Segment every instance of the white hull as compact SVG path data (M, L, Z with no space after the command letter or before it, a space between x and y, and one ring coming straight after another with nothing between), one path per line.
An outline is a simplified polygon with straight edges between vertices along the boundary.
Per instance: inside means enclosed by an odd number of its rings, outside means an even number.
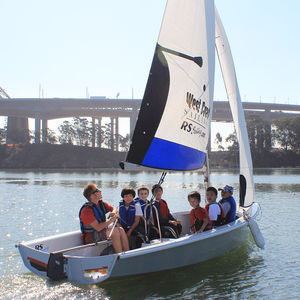
M99 256L99 253L104 249L105 245L92 246L67 252L64 255L65 260L64 271L68 280L80 283L90 284L101 282L110 278L114 278L148 273L177 268L194 264L214 258L223 254L239 246L248 238L249 232L248 223L242 216L234 222L200 234L192 235L186 234L189 229L189 216L187 211L183 213L176 213L183 218L183 232L185 235L177 239L163 239L163 242L156 240L149 244L145 244L142 248L133 250L118 254ZM50 253L64 249L81 245L80 232L72 232L19 244L18 247L25 265L29 270L39 275L47 276L47 270ZM258 205L254 203L250 213L251 218L255 218L258 209ZM35 249L44 247L40 250Z

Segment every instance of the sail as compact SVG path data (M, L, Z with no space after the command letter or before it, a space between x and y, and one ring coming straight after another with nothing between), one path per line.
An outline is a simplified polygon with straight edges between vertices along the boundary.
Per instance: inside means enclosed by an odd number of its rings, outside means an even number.
M240 162L240 206L246 207L252 204L254 195L253 170L251 154L250 150L245 119L238 86L233 60L228 40L218 13L216 8L215 13L216 47L222 72L229 101L239 144Z
M214 78L214 2L210 0L169 0L167 4L144 95L130 148L126 160L128 162L155 168L177 170L188 170L201 168L205 160L209 131Z

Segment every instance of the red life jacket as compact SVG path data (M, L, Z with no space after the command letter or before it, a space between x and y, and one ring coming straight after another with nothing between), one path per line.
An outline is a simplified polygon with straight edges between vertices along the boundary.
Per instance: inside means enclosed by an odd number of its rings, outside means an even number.
M191 210L190 215L191 224L192 224L191 228L194 232L199 231L203 224L203 218L199 219L197 216L196 211L197 210L199 215L200 214L202 217L206 216L208 220L208 223L205 228L204 231L209 230L213 227L212 226L208 213L205 209L201 207L197 207L197 208Z
M164 218L169 219L169 211L168 206L165 200L161 199L160 201L159 199L159 209L161 214Z
M217 204L220 208L221 214L219 215L218 216L216 221L212 221L212 225L215 226L220 226L226 223L225 220L225 216L224 211L221 204L219 203L208 203L205 207L206 210L209 215L209 206L212 204Z

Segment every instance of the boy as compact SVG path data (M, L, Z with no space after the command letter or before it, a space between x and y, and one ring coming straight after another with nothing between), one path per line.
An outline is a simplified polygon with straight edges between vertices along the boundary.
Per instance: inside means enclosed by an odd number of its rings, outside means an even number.
M211 228L211 224L207 211L203 208L199 206L201 201L201 197L199 192L195 191L188 193L188 200L190 204L193 208L190 212L190 215L191 227L194 233L200 233L206 230L212 229Z
M154 206L157 208L158 212L159 220L162 232L163 237L175 237L175 238L179 237L180 233L181 233L182 229L181 221L174 218L170 212L166 201L162 199L163 190L161 186L157 184L155 184L152 188L152 193L155 197L155 201ZM173 236L169 234L168 226L169 227L171 227L175 232L176 236ZM156 225L157 219L156 221L156 216L154 216L154 221Z
M206 210L212 223L212 226L220 226L224 224L225 223L224 212L221 204L217 203L216 201L218 192L217 192L216 188L212 187L208 187L206 191L206 199L208 203L205 207Z
M158 235L158 231L153 225L153 218L150 214L150 207L147 208L146 214L145 215L145 210L146 206L151 202L147 199L149 195L149 189L147 186L143 185L139 187L138 188L138 198L135 199L136 202L140 203L141 208L143 213L143 217L141 217L140 222L140 227L139 225L140 232L144 234L145 232L145 226L148 226L147 231L149 231L148 234L149 239L151 240L159 237Z
M140 219L143 215L140 204L135 202L134 199L136 193L132 187L129 186L122 189L121 194L122 199L119 204L119 209L120 221L121 225L125 231L129 240L131 250L132 249L136 248L136 237L138 233L138 228Z
M220 191L221 189L221 195L222 199L218 202L222 205L224 212L226 223L229 223L235 221L236 211L236 204L234 198L232 197L233 193L233 187L228 185L227 185L222 188L219 188Z

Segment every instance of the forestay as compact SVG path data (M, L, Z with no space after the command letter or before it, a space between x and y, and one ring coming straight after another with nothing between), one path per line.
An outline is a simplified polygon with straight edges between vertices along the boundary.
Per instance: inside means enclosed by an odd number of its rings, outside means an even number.
M215 30L214 19L214 1L208 0L170 0L167 4L144 96L129 152L126 161L132 163L161 169L188 170L201 168L205 161L207 144L209 136L210 120L212 105L214 78L214 34Z
M233 60L228 40L218 13L216 8L215 14L216 28L216 47L222 72L227 94L231 109L239 145L240 163L240 206L246 207L252 204L254 195L253 171L251 154L250 150L245 119L238 86Z

